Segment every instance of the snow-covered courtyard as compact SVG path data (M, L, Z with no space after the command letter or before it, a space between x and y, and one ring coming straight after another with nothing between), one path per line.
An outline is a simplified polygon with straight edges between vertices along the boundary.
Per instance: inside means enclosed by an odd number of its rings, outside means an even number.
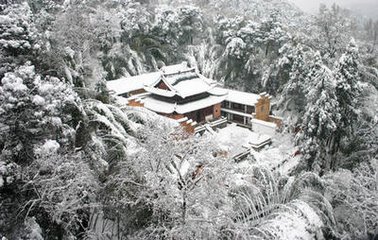
M232 157L249 150L252 157L248 157L246 161L243 161L239 164L247 166L258 165L263 166L269 169L276 170L284 174L288 173L298 162L300 157L298 156L293 156L296 151L296 147L294 145L290 135L278 133L270 136L270 135L254 132L247 128L238 126L235 124L229 124L227 127L217 130L212 137L221 149L227 152ZM271 144L267 144L261 149L257 151L252 148L250 143L255 142L264 141L271 138ZM254 158L254 161L249 160Z

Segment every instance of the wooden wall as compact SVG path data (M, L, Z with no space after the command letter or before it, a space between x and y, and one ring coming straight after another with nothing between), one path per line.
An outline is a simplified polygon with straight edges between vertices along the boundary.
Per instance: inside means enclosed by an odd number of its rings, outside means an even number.
M213 106L213 115L214 119L220 118L221 116L221 106L222 104L220 103Z
M129 100L128 105L127 103L128 106L137 107L144 107L144 104L140 102L135 100L134 98L133 100Z

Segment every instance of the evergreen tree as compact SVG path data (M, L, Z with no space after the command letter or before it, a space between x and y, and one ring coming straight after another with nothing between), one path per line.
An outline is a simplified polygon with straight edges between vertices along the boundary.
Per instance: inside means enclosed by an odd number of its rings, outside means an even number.
M358 119L358 113L357 109L358 99L360 91L358 84L360 78L360 74L359 67L360 66L359 59L358 49L353 38L349 44L346 51L340 58L336 64L334 72L335 77L336 81L336 95L338 99L340 110L341 115L341 119L336 136L336 139L333 151L337 151L339 148L339 144L343 137L347 137L348 138L352 137L355 130L355 125Z
M280 100L280 104L284 111L290 111L292 115L299 116L305 112L306 102L306 94L307 74L309 74L309 70L308 65L305 58L305 53L302 45L298 45L291 51L285 56L290 62L291 66L289 76L289 81L285 85L282 92L282 96ZM293 124L300 124L300 120Z
M301 149L304 155L304 159L307 163L307 168L319 171L321 169L327 171L330 167L331 163L329 159L330 153L329 147L334 142L333 135L337 129L340 118L338 102L335 92L335 82L331 70L324 66L319 52L317 52L314 57L314 61L307 79L309 83L307 91L307 100L306 111L304 114L302 126L302 131L299 135L299 139L301 143Z
M2 78L6 72L12 71L17 65L21 65L28 61L33 61L35 56L33 56L36 50L40 49L40 46L37 41L38 35L33 19L32 13L28 4L24 2L25 3L10 3L4 7L4 8L0 13L0 51L1 55L0 62L0 78Z

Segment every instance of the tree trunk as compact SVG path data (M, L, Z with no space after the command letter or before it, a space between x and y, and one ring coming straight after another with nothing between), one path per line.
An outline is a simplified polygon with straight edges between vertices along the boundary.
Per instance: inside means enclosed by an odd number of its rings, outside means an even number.
M187 194L186 189L183 189L182 200L183 201L182 204L182 224L185 224L186 223L186 219L187 203Z

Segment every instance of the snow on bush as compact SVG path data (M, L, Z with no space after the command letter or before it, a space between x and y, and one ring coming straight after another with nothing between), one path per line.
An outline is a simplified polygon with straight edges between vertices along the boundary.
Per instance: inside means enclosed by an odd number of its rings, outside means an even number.
M40 155L41 156L46 156L54 154L56 154L56 153L60 146L58 142L54 140L46 140L44 144L40 147L35 150L36 154Z
M27 232L27 239L32 240L44 240L43 236L42 235L42 230L38 223L36 221L34 217L28 217L25 221L25 227Z

